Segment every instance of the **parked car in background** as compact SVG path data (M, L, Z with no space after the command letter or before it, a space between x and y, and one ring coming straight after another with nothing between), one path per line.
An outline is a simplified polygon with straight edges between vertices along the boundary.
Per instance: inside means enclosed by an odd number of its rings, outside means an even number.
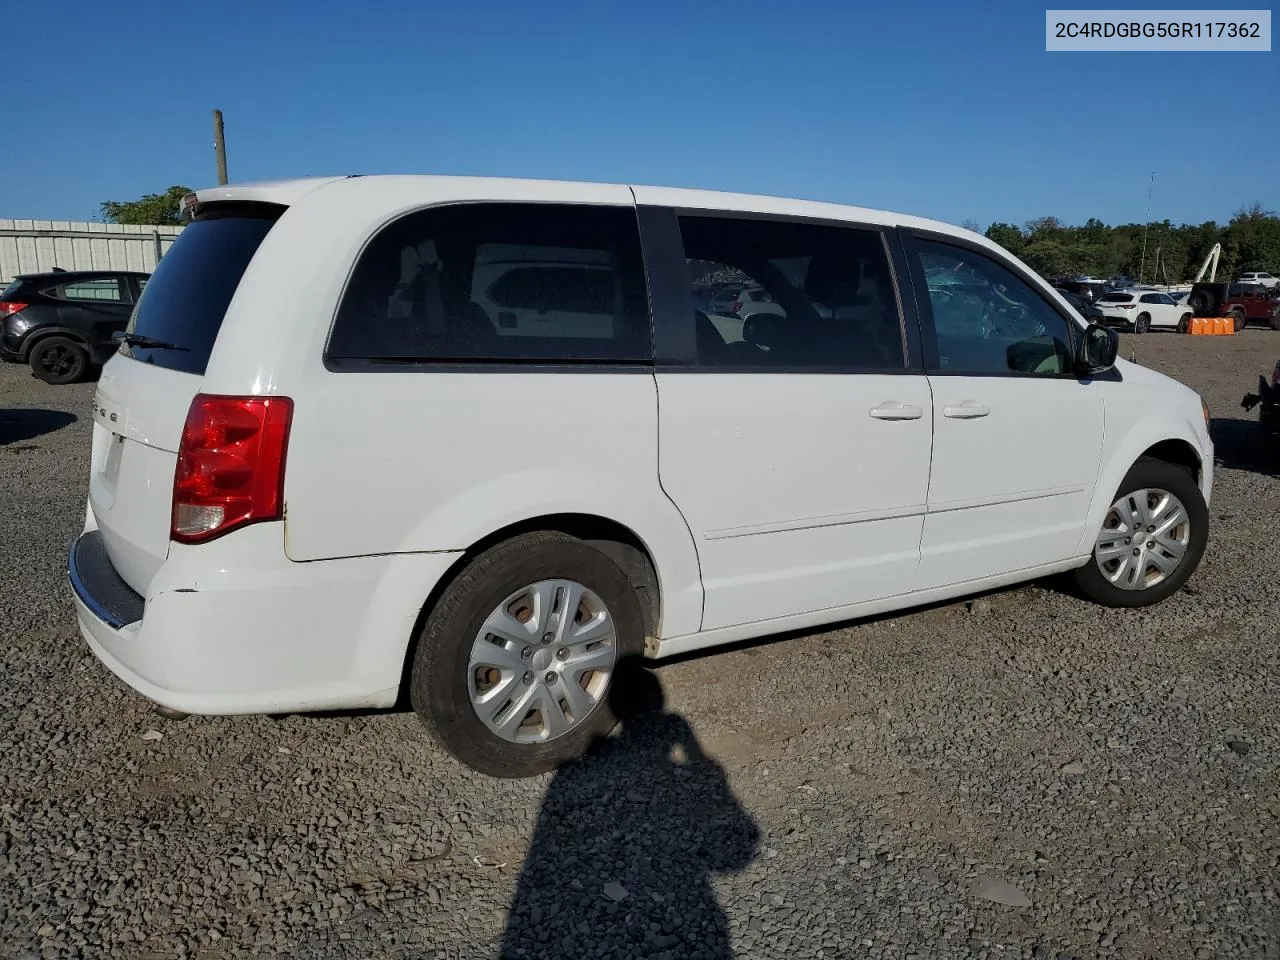
M1058 291L1088 323L1103 323L1104 315L1101 309L1095 304L1086 300L1074 293L1059 288Z
M1226 297L1220 305L1216 315L1232 317L1237 332L1243 329L1251 322L1266 323L1273 329L1280 330L1280 289L1274 288L1270 289L1255 285L1249 286L1233 284L1229 289Z
M541 773L579 755L614 726L613 688L638 657L658 658L900 609L1070 571L1086 596L1111 607L1143 607L1173 596L1197 569L1207 541L1214 463L1206 406L1192 389L1118 357L1115 331L1083 323L1045 281L994 243L937 221L855 207L642 186L431 176L359 176L226 185L193 194L187 225L158 267L95 391L84 523L68 555L69 586L82 636L106 666L142 694L178 712L234 714L387 707L406 695L438 742L474 769L502 777ZM783 314L750 314L741 340L727 340L694 304L691 261L749 279Z
M148 273L111 271L57 271L19 275L0 294L0 359L29 364L35 375L49 384L66 384L82 380L114 354L117 344L112 335L125 329L134 305L149 277Z
M1241 274L1237 279L1235 283L1242 284L1255 284L1270 289L1280 287L1280 279L1266 272L1255 271Z
M1103 281L1090 278L1084 279L1071 279L1063 280L1055 284L1057 288L1074 294L1086 302L1092 303L1108 291L1109 287Z
M1189 309L1179 304L1169 295L1161 292L1134 290L1114 291L1104 294L1095 302L1103 317L1102 322L1109 325L1123 325L1140 334L1148 332L1152 328L1175 329L1183 333L1193 315Z
M1278 360L1269 377L1259 374L1258 393L1244 395L1241 406L1248 412L1255 406L1259 406L1259 423L1267 436L1273 440L1280 440L1280 362Z
M1250 322L1266 323L1274 329L1280 329L1280 315L1276 314L1280 306L1280 288L1268 288L1256 283L1202 283L1194 284L1186 301L1189 308L1193 310L1196 316L1208 317L1229 316L1235 320L1235 329L1239 331Z

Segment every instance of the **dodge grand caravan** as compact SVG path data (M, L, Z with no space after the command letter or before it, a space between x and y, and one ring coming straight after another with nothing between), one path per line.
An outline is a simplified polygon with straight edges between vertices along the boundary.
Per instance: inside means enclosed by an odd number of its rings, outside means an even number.
M1082 319L1027 266L981 236L937 222L852 207L677 189L425 176L365 176L217 186L184 199L188 225L149 281L96 391L86 527L69 552L69 578L84 639L111 670L143 695L175 711L222 714L391 706L404 692L437 740L468 766L496 776L532 775L576 755L615 722L607 696L621 664L917 605L1065 571L1093 601L1122 608L1156 603L1182 587L1205 551L1213 458L1205 405L1188 387L1118 358L1116 334ZM775 308L736 325L713 324L694 292L727 281L765 291Z

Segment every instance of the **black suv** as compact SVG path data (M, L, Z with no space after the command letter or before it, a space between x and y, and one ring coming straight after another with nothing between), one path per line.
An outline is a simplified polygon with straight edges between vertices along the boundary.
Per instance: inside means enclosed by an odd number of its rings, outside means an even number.
M59 271L20 275L0 293L0 359L30 364L36 376L50 384L64 384L78 381L108 360L118 345L112 334L125 329L131 312L150 274L130 271Z

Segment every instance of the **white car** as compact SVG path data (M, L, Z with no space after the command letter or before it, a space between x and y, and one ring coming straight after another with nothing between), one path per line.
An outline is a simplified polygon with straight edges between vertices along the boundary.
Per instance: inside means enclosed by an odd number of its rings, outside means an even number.
M1238 284L1256 284L1270 289L1280 286L1280 279L1266 272L1248 272L1240 275L1236 282Z
M85 526L69 552L68 572L81 632L96 656L142 695L176 712L226 714L390 707L404 692L439 742L473 769L508 777L543 772L580 753L615 722L609 696L632 663L897 610L1071 570L1085 596L1125 608L1164 600L1191 577L1205 548L1214 463L1206 407L1187 386L1116 357L1117 334L1083 322L1050 286L996 245L947 224L839 205L651 187L429 176L359 176L217 186L186 198L187 226L154 272L97 387ZM750 317L743 340L726 340L696 306L690 261L705 275L749 276L785 313Z
M1144 333L1153 328L1173 329L1183 333L1194 314L1187 305L1162 292L1137 289L1108 292L1096 300L1095 305L1102 313L1102 322L1107 324L1120 323L1130 327L1137 333Z

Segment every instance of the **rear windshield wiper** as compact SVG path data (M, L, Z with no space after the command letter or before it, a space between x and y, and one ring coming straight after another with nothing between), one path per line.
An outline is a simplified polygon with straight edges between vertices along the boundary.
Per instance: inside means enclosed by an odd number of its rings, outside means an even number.
M174 344L158 339L135 333L117 332L112 337L129 345L150 349L159 349L190 352L190 348Z

